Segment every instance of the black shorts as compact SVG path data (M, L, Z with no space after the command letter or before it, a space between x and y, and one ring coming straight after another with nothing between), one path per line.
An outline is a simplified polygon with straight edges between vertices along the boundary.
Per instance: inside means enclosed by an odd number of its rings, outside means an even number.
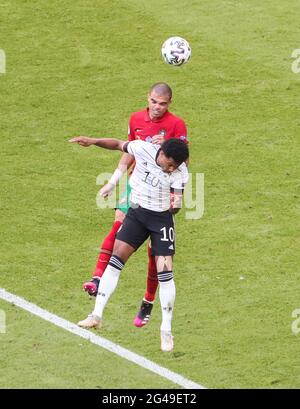
M127 243L136 249L140 247L149 236L151 237L151 249L152 255L159 256L164 256L173 255L175 252L175 234L173 216L169 211L157 212L146 209L139 206L135 208L130 207L122 225L117 234L116 238Z

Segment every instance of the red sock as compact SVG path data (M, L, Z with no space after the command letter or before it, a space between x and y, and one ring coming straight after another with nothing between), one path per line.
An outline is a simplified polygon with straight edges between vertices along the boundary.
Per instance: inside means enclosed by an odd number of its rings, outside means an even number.
M117 232L122 224L123 223L119 221L115 221L113 225L111 230L104 240L100 248L100 254L99 254L95 270L93 274L93 277L97 277L101 278L106 268L111 256L115 241ZM101 251L103 250L107 251L105 252Z
M149 244L148 247L148 269L147 284L147 288L144 297L146 301L148 301L153 302L155 298L155 295L158 285L157 270L155 260L155 256L151 256L151 248Z

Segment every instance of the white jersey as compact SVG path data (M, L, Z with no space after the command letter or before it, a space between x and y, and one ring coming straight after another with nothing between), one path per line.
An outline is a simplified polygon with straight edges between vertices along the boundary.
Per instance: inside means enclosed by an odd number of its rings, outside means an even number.
M136 165L129 181L131 189L130 203L139 205L144 208L158 212L167 211L170 207L170 192L171 188L176 189L183 189L188 180L189 175L185 163L181 164L174 172L168 173L164 172L160 166L156 162L156 158L161 145L153 144L139 140L128 142L127 147L127 152L135 157Z

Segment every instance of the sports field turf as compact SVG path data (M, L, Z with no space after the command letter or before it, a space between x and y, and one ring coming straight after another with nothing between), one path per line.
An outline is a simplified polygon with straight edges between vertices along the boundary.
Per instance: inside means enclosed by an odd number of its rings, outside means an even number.
M166 355L159 350L160 307L157 301L150 324L141 330L134 327L132 322L143 295L146 273L146 248L141 249L126 265L117 289L107 307L101 335L208 388L300 388L300 336L292 333L292 311L300 307L299 266L299 138L300 124L299 107L300 75L291 71L293 49L300 48L299 0L210 1L108 0L21 1L5 0L0 3L0 48L6 53L6 74L0 74L1 208L1 257L0 286L72 322L83 318L91 311L94 301L81 291L82 282L90 278L97 256L98 246L112 224L113 211L96 207L96 176L114 169L121 154L93 148L85 149L67 143L71 136L86 135L126 138L129 114L145 107L148 88L157 81L167 81L173 89L174 100L170 110L184 118L188 126L191 151L190 172L205 174L205 212L200 220L185 220L185 209L177 217L177 252L174 269L177 292L174 319L175 350ZM67 388L175 388L175 384L139 368L0 300L0 309L6 312L7 332L0 335L0 387ZM188 40L192 48L192 58L186 66L176 68L165 65L160 55L161 44L171 35L180 35Z

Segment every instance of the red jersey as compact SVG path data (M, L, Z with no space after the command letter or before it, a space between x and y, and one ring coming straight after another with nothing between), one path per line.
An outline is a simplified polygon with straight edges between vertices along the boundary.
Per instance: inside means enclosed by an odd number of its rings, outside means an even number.
M154 135L163 135L166 140L171 138L175 138L180 139L188 143L187 136L187 131L186 126L183 120L175 115L168 111L164 114L161 118L153 120L150 119L148 109L146 109L141 111L133 113L131 116L129 121L128 138L129 141L137 140L141 140L151 142Z

